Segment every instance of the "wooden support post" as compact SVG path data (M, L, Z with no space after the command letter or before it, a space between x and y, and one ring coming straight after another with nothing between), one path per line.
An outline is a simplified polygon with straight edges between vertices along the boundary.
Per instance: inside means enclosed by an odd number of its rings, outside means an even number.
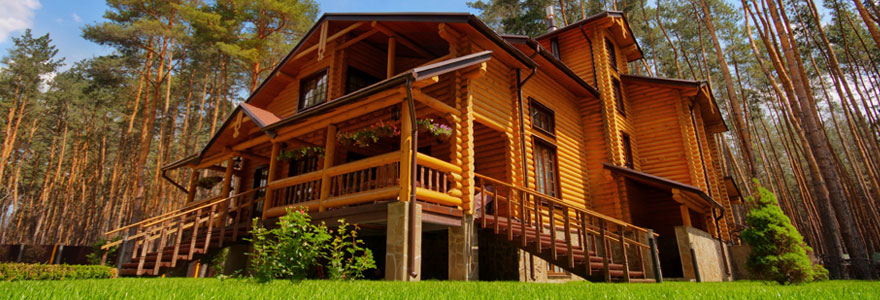
M271 183L276 180L276 175L278 166L278 162L277 157L279 153L280 149L280 143L273 142L269 162L269 169L267 178L267 182ZM265 194L262 211L261 219L266 219L267 213L268 210L273 207L274 203L273 202L274 196L273 198L274 190L271 188L267 187Z
M682 222L683 226L687 226L692 227L692 223L688 207L684 205L681 205L680 207Z
M573 245L572 245L570 212L568 207L563 207L564 227L564 238L566 242L567 251L568 255L568 263L570 268L574 268L574 262Z
M225 236L228 215L229 205L232 199L227 199L219 203L220 213L219 225L220 229L218 240L218 247L222 248ZM230 157L227 162L221 194L223 198L228 198L231 191L232 179L235 164L234 157Z
M551 203L549 205L549 210L548 214L550 235L551 255L555 263L558 259L557 246L557 234L555 218L555 204Z
M628 259L626 246L627 246L626 242L625 233L626 227L619 224L620 228L619 237L622 256L622 260L624 277L624 282L630 282Z
M197 185L199 177L199 171L195 169L191 170L191 175L190 180L188 186L188 192L186 200L186 204L193 202L195 198L197 190Z
M321 170L326 170L332 166L335 159L335 150L337 129L336 125L329 125L326 131L325 145L323 169ZM328 173L324 172L322 178L320 185L319 211L323 211L327 208L324 207L324 201L329 197L331 185L331 177Z
M606 283L611 281L610 275L609 260L609 252L606 234L607 226L605 220L600 220L600 240L602 247L601 246L602 251L603 269L605 279Z
M400 177L399 182L400 184L399 201L404 202L409 201L411 189L416 187L410 186L411 178L415 174L411 174L412 152L411 146L412 140L412 135L410 134L412 130L412 126L411 122L413 117L405 102L403 103L400 110L401 118L400 152L401 156L399 165L400 171Z
M175 239L174 249L172 253L171 264L171 268L176 267L176 265L182 240L183 228L186 223L186 214L182 214L178 223L177 228Z
M396 47L396 39L394 36L390 36L388 41L387 62L387 77L385 78L390 78L395 75L395 69ZM401 112L407 109L405 108L400 110ZM402 130L401 133L407 132ZM401 134L402 137L405 134Z

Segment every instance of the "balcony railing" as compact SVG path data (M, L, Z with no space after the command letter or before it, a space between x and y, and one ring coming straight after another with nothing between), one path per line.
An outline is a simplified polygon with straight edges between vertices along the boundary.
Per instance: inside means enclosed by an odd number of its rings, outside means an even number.
M384 201L396 201L400 191L400 151L388 153L308 173L277 180L269 183L268 188L273 191L267 204L266 217L277 217L285 214L288 208L304 207L311 211L315 211ZM416 187L417 200L440 205L458 207L462 207L460 184L462 179L461 168L439 159L419 153L417 157ZM323 187L325 178L328 182L329 187Z

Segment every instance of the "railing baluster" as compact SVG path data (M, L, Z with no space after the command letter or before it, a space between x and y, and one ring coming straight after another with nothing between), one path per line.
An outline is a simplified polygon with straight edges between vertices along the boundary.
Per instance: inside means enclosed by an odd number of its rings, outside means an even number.
M195 218L193 222L193 230L190 237L191 242L190 243L190 247L189 251L187 255L187 260L191 260L193 258L196 247L197 240L199 228L201 221L201 215L204 208L199 208L196 212Z
M214 222L214 217L216 210L217 205L216 204L211 206L207 221L208 227L206 230L206 239L203 248L203 253L207 253L209 249L211 241Z
M518 192L519 202L520 224L521 239L521 243L522 247L527 247L528 244L526 227L527 223L526 207L526 203L528 200L528 194L524 192Z
M606 226L605 220L599 219L600 227L600 237L602 245L602 252L603 266L604 276L607 283L611 281L609 265L608 246L606 242Z
M584 252L584 256L586 267L586 273L588 276L592 276L591 260L591 256L590 238L588 225L587 221L587 217L585 214L581 213L579 218L581 230L581 236L582 242L581 247Z
M158 244L157 254L153 270L153 275L158 275L160 269L166 243L167 237L167 232L169 225L169 220L162 222L163 223L159 239Z
M625 233L626 227L623 225L619 225L620 229L619 237L622 256L623 271L624 275L624 282L630 282L630 278L629 273L630 273L628 261L628 256L627 254Z
M497 196L497 188L493 188L494 191L490 193L492 193L493 200L491 203L493 209L494 221L495 219L494 226L494 233L497 234L500 232L499 229L500 223L499 225L500 218L498 210L498 203L500 200ZM484 189L484 193L488 196L489 192L486 192ZM506 221L510 222L510 219ZM492 185L493 187L496 185Z
M489 208L486 206L486 202L487 194L485 188L485 184L484 180L480 179L478 179L480 187L481 209L481 218L482 228L487 228L486 211ZM499 220L494 220L495 223Z
M536 221L535 235L536 241L536 251L538 254L542 253L542 244L543 224L543 220L541 209L541 200L536 194L534 197L535 201L534 206Z
M174 249L172 253L171 263L171 267L176 267L176 263L178 259L178 256L182 239L183 232L183 228L186 223L186 214L181 214L179 224L178 222L176 236L175 238Z
M548 213L549 217L548 219L550 223L549 225L550 233L551 247L552 257L555 262L558 258L557 247L557 233L555 215L555 205L551 202L548 206L550 211Z
M571 234L570 213L568 207L563 207L564 228L565 236L564 236L567 248L568 258L568 263L570 268L574 268L574 257L572 241Z
M513 190L509 188L506 188L507 192L507 216L506 216L508 221L506 225L507 225L507 235L509 241L513 241L513 231L512 223L514 219L512 208L513 203L512 202ZM499 189L504 187L499 186Z

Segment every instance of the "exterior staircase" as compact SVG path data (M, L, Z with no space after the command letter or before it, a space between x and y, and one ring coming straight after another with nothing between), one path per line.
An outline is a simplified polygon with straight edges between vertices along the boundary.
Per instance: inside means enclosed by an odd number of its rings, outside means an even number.
M128 244L132 245L131 255L123 258L119 275L132 276L159 276L166 270L199 258L213 249L218 249L237 241L249 234L252 224L253 209L255 201L251 194L259 190L257 189L226 198L217 198L195 203L174 211L107 232L105 236L122 235L121 239L104 245L101 249L105 251L102 264L106 262L108 250L115 246Z
M654 278L648 278L648 269L653 260L647 240L657 236L647 230L587 209L575 207L557 198L547 196L532 190L513 186L507 183L477 174L475 204L478 209L475 216L480 227L519 248L562 268L571 273L591 281L618 282L655 282Z

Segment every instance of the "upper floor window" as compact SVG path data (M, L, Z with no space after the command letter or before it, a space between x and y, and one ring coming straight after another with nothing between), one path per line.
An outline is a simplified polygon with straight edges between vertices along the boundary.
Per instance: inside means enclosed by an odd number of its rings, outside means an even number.
M348 94L355 91L373 84L381 80L368 73L353 67L349 67L347 70L346 81L346 89L345 93Z
M634 169L634 165L632 149L630 137L627 133L622 133L622 144L624 152L624 157L625 161L624 164L627 168Z
M326 101L328 74L327 69L324 69L306 77L301 80L300 83L299 99L298 108L300 111L319 104Z
M541 104L535 100L530 98L530 106L531 120L532 128L536 129L541 132L551 136L555 136L555 119L554 112L545 106Z
M559 50L559 43L558 38L555 37L550 40L551 51L554 57L558 59L562 59L561 58Z
M622 93L621 82L616 78L612 78L612 85L614 97L616 105L618 111L621 115L626 116L626 112L624 102L624 98Z
M614 44L608 39L606 39L605 42L605 46L609 56L609 61L610 65L613 70L618 71L616 51Z

